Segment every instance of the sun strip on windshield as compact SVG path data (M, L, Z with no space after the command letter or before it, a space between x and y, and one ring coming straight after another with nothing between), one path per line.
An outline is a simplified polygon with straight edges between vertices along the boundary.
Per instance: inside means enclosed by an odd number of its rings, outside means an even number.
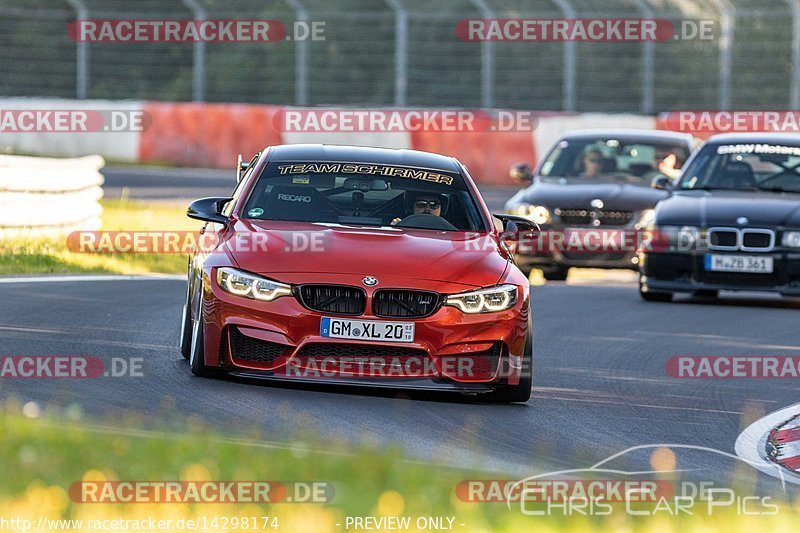
M281 164L277 166L280 175L295 174L327 174L331 173L344 174L361 174L376 175L388 177L398 177L448 185L454 185L454 177L423 169L375 164L365 164L345 163L316 162L312 163L301 163Z

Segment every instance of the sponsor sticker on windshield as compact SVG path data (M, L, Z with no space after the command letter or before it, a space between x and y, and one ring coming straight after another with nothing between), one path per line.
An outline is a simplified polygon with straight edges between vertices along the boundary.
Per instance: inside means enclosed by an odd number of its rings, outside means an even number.
M762 144L752 143L750 144L721 145L717 147L717 154L768 154L787 155L800 156L800 146L791 146L767 144Z
M399 177L449 185L453 185L454 177L423 169L376 164L334 163L316 162L314 163L297 163L278 165L280 175L295 174L327 174L331 173L352 174L366 174L390 177Z

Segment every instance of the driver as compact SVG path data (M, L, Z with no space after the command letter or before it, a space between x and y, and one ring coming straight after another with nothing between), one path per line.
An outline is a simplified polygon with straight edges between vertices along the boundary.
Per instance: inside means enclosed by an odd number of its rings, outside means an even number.
M415 193L408 191L405 193L407 201L405 203L407 211L410 199L411 211L408 216L415 215L426 214L436 216L441 216L443 207L444 199L441 195L433 193ZM391 225L395 225L403 219L398 217L391 220Z
M578 175L583 178L594 178L602 173L603 154L598 148L589 148L584 152L582 160L582 172Z

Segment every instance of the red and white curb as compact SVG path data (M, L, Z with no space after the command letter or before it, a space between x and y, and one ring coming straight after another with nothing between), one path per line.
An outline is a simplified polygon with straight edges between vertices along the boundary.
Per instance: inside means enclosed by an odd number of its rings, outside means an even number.
M795 473L800 473L800 413L793 418L774 428L770 432L768 440L768 455L772 461Z
M788 482L800 485L800 404L796 404L771 413L748 426L738 437L735 444L735 450L737 455L760 471Z

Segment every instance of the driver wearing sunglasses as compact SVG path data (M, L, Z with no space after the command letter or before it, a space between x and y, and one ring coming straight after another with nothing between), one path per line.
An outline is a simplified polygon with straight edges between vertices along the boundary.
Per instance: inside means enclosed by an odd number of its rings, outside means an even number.
M427 193L420 193L415 197L411 203L411 213L408 215L417 215L424 214L436 216L441 216L442 212L442 199L440 195ZM390 224L394 225L403 220L399 217L392 220Z

